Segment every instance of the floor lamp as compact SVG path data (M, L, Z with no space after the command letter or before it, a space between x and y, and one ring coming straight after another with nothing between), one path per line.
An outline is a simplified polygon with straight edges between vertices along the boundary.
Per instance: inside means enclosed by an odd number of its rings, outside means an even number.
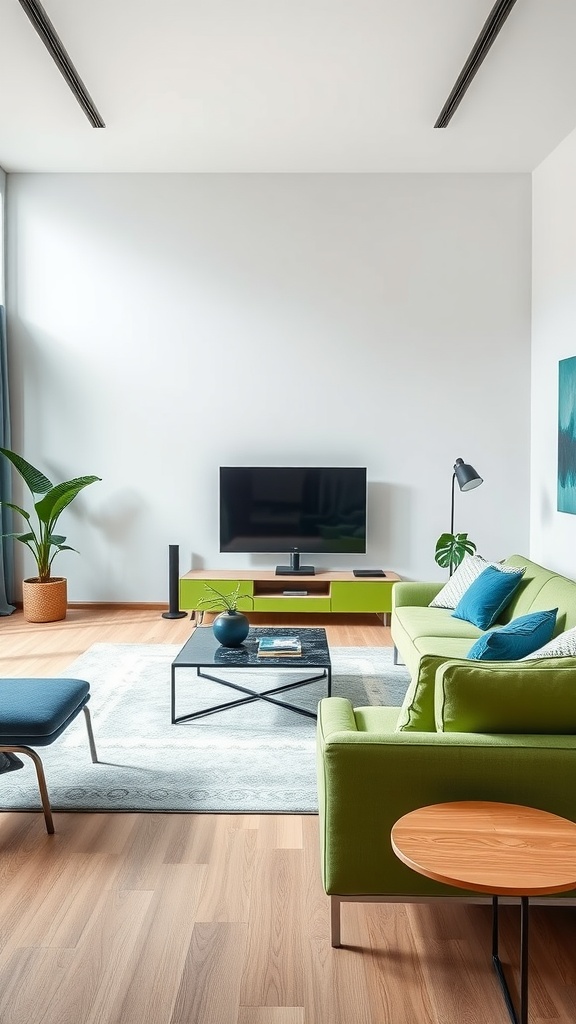
M454 533L454 514L455 492L455 483L457 480L460 491L469 491L479 486L483 481L475 469L469 464L464 463L462 459L458 458L455 463L453 469L451 492L451 519L450 532L453 537ZM453 564L451 560L450 565L449 574L452 575L453 569Z

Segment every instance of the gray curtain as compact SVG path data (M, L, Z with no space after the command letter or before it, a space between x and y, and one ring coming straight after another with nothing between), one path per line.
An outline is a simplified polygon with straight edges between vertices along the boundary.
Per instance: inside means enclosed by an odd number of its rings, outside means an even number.
M0 305L0 447L10 448L10 433L7 366L6 323L4 307ZM0 538L0 615L8 615L15 609L8 601L8 595L13 592L13 540ZM4 500L10 500L10 464L3 456L0 460L0 497ZM13 529L11 512L0 505L0 534Z

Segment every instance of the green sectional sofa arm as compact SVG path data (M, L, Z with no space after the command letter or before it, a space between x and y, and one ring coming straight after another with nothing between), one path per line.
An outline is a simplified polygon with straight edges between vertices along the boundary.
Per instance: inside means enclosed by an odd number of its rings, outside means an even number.
M427 607L432 599L439 593L443 586L443 583L431 582L402 581L394 584L392 591L392 609L403 606L414 606Z
M410 900L437 897L462 897L463 893L416 874L398 860L391 849L390 832L395 822L410 810L430 804L454 800L490 800L519 803L539 807L576 820L576 735L488 734L453 732L395 732L399 709L374 706L354 709L346 698L331 697L320 700L317 727L317 758L322 881L332 900L332 943L339 946L339 917L341 900Z

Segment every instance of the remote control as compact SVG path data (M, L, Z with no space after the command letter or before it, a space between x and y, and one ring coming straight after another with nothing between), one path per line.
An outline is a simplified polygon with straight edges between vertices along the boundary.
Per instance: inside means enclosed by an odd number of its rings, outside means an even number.
M353 569L353 575L357 577L385 577L386 573L380 569Z

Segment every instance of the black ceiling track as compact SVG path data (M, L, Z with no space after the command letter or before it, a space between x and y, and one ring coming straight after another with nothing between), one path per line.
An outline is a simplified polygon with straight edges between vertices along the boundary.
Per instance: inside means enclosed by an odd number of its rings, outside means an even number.
M465 63L434 126L436 128L443 128L447 126L460 103L471 82L485 58L517 0L497 0L492 9Z
M38 0L19 0L20 4L40 37L92 125L97 128L104 128L105 124L62 43L44 9Z

